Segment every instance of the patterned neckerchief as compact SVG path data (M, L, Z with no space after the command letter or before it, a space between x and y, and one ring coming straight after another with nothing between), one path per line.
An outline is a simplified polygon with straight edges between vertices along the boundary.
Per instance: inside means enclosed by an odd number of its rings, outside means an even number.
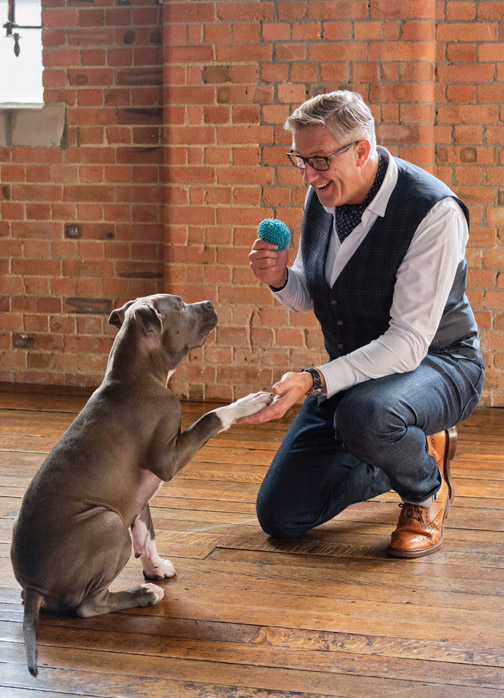
M388 167L388 160L379 154L379 164L376 176L372 186L365 200L359 204L347 204L335 208L336 227L339 239L342 243L360 222L363 214L365 210L374 198L382 184Z

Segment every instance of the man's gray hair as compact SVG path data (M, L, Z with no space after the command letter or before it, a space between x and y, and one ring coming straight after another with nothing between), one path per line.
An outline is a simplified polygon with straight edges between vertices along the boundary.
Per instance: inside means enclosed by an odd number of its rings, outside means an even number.
M285 129L294 133L298 128L308 126L325 126L338 141L350 140L357 140L362 137L369 140L373 149L376 147L375 124L371 111L359 94L348 90L339 90L330 93L318 95L306 101L289 116L284 125Z

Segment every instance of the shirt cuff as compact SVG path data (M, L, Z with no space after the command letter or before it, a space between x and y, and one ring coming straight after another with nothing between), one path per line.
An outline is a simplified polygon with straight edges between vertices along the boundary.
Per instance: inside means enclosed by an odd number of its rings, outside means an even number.
M355 382L351 373L344 360L339 359L335 359L326 364L316 367L319 372L324 376L326 387L326 394L327 398L330 398L339 392L352 386Z

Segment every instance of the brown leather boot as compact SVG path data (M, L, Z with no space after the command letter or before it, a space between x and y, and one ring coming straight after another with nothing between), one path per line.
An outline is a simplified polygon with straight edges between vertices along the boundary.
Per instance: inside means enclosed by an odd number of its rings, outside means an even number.
M393 556L407 558L417 558L433 553L440 547L443 539L443 529L444 521L448 515L450 504L454 495L454 491L450 475L450 462L455 454L457 439L456 427L426 437L429 453L434 457L442 475L442 484L431 507L427 507L406 503L401 504L401 512L396 529L393 533L388 553Z

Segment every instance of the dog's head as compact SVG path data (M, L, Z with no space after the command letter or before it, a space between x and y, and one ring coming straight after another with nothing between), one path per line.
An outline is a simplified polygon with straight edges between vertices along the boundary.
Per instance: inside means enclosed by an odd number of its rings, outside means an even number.
M109 323L120 328L128 326L136 332L142 341L161 349L166 357L170 369L174 369L191 350L202 345L208 334L217 326L217 315L210 301L187 304L178 296L167 294L158 294L130 301L113 311L109 317Z

